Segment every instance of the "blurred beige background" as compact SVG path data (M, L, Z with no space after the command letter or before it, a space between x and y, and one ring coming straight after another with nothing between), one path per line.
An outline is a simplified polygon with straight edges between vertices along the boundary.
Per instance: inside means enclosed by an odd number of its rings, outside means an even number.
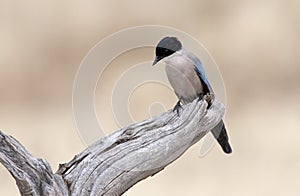
M300 130L298 125L300 118L300 61L299 54L300 38L300 1L295 0L259 1L214 1L203 1L193 0L177 2L169 0L165 1L46 1L16 1L0 0L0 129L6 133L14 136L35 156L47 159L55 172L59 163L66 162L85 148L76 130L72 112L72 85L79 64L89 50L99 41L112 33L122 29L139 25L153 24L171 26L187 32L204 44L219 65L227 90L227 100L226 121L234 154L226 156L217 145L205 158L199 158L199 144L195 145L178 160L158 174L139 183L124 194L128 196L145 195L189 195L231 195L299 195L300 169ZM121 73L117 66L121 66L117 60L115 69L107 70L106 76L99 81L96 94L98 114L106 116L105 130L116 130L110 109L106 107L110 91L116 77ZM141 120L147 117L145 110L153 100L168 97L164 102L166 107L171 108L177 100L172 93L154 85L148 88L157 88L157 94L144 101L145 95L150 96L146 89L140 89L133 97L130 106L136 120ZM0 170L0 195L19 195L15 182L8 172L1 165ZM135 59L150 60L153 56L153 51L146 49L135 54ZM136 105L140 110L134 110ZM102 84L107 83L106 89Z

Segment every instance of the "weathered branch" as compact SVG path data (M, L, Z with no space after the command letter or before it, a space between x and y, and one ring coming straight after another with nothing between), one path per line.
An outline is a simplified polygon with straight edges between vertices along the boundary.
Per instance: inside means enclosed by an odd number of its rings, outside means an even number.
M224 113L224 107L219 101L215 100L209 110L206 109L207 105L206 101L200 101L196 100L190 104L185 105L179 115L171 110L158 116L124 128L106 137L99 140L77 155L69 162L61 165L56 173L53 173L47 161L35 158L30 154L26 150L19 142L12 137L0 132L0 162L8 169L15 179L18 187L22 195L120 195L139 181L155 174L182 155L188 148L198 141L209 131L216 126L221 119Z

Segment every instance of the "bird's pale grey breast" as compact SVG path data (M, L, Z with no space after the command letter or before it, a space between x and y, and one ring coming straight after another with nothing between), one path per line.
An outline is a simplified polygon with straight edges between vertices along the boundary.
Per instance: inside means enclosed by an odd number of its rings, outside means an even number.
M199 94L203 92L202 84L196 71L195 70L195 66L192 60L186 57L188 56L184 55L183 54L184 51L180 51L182 52L175 53L168 58L164 59L166 72L169 81L177 96L183 103L187 103L191 102L199 96Z

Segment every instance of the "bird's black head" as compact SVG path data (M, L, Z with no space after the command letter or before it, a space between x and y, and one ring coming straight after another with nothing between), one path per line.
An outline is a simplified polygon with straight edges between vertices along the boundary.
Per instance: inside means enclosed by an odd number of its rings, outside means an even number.
M182 49L182 45L180 41L175 37L165 37L157 44L156 49L156 57L153 63L153 65L154 65L161 60L166 57L171 55L177 51L181 50Z

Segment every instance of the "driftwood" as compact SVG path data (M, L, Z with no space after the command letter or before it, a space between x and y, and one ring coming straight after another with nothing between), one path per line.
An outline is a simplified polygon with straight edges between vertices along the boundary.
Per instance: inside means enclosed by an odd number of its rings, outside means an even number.
M179 115L171 110L160 115L136 124L131 125L115 132L108 136L99 140L77 155L70 162L60 165L58 170L55 174L46 160L33 157L18 141L11 136L6 135L0 131L0 161L10 172L15 179L20 192L23 195L99 195L120 195L138 182L146 178L155 174L182 155L188 148L198 141L209 131L216 126L221 119L224 113L224 106L219 102L216 99L208 110L206 100L195 101L183 106Z

